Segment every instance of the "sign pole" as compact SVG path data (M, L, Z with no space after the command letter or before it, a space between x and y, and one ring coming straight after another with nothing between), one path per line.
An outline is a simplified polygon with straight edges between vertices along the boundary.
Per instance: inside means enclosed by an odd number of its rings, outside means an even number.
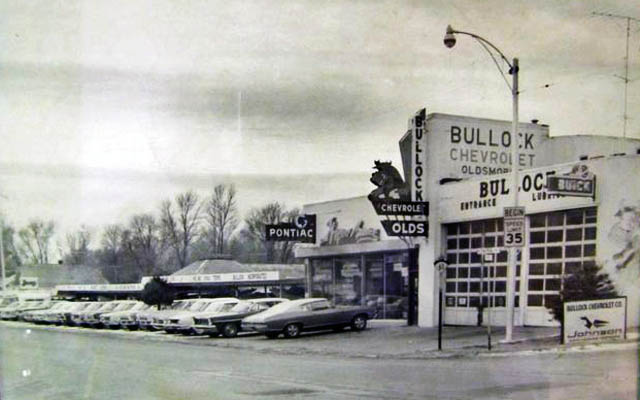
M442 349L442 336L443 314L443 292L442 285L443 287L444 276L448 263L446 259L441 257L435 261L434 265L439 277L439 299L438 322L438 350L441 351Z

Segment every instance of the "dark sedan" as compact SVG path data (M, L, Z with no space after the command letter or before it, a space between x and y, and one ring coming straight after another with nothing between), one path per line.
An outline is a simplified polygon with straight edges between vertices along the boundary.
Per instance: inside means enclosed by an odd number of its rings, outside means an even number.
M370 308L358 306L332 306L328 300L323 298L307 298L279 304L261 313L242 319L242 330L253 331L263 333L270 338L275 338L281 333L288 338L298 337L302 331L312 330L333 329L338 330L348 326L353 330L359 331L366 328L368 319L373 318L375 311Z

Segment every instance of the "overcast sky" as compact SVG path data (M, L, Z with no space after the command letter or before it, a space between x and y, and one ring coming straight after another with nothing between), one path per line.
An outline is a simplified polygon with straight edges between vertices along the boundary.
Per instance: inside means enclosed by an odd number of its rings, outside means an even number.
M424 106L427 111L511 120L511 98L507 86L485 51L470 38L460 37L454 50L445 49L442 40L446 26L483 35L509 56L521 59L521 122L535 118L549 125L551 134L622 135L623 93L624 62L626 22L592 15L593 11L640 17L639 1L252 1L15 1L0 2L0 135L0 192L0 207L9 222L19 227L35 216L56 221L61 233L85 224L98 228L106 223L123 222L133 213L156 210L160 200L192 187L204 195L215 183L236 182L243 210L275 199L296 207L305 203L366 194L372 188L367 180L375 158L401 163L397 142L406 129L408 116ZM640 88L637 81L629 83L627 135L640 139ZM631 23L629 77L636 80L640 72L640 23Z

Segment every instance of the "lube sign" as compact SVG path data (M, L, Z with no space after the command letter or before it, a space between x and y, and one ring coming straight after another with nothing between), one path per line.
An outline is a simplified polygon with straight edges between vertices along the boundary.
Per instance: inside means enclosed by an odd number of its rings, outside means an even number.
M626 333L626 298L623 297L609 299L569 302L564 302L564 340L565 344L577 342L594 341L606 339L621 339L625 337Z

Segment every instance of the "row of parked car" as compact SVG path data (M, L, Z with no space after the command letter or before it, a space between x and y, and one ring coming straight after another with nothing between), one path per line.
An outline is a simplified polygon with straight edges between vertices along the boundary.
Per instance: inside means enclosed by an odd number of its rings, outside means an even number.
M160 331L174 334L234 337L241 331L258 332L270 338L274 338L281 334L288 338L298 337L303 330L329 329L340 330L348 326L355 330L362 330L366 328L368 319L373 318L375 311L369 308L356 306L335 307L325 298L310 298L295 300L268 297L259 299L241 300L234 298L203 298L176 300L167 308L160 310L135 300L93 301L53 301L49 299L13 302L0 308L0 318L7 320L22 320L38 324L50 324L101 328Z

